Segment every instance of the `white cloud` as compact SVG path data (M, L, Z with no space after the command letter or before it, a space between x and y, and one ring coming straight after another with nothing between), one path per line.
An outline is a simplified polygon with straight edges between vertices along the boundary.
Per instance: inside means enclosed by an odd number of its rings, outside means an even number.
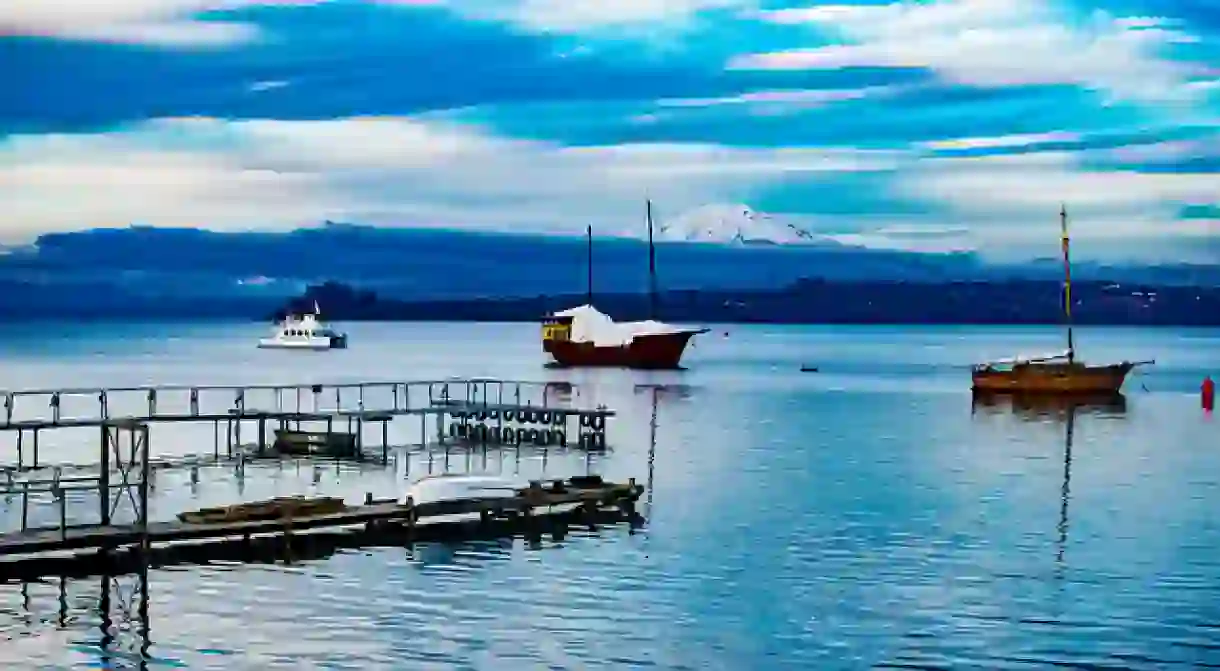
M792 175L892 169L895 159L892 152L804 149L745 149L693 144L647 144L600 147L566 147L549 143L501 138L468 126L398 118L359 118L327 121L225 121L213 119L167 119L148 122L119 133L17 136L0 145L0 225L7 240L27 240L41 232L138 223L219 229L284 228L317 223L324 218L390 225L446 225L576 233L589 224L615 232L640 219L644 196L652 196L663 211L678 211Z
M1177 216L1184 204L1216 204L1216 175L1151 174L1084 169L1081 152L1033 152L1016 156L928 157L919 147L909 152L829 148L739 148L702 144L646 144L570 147L547 142L506 138L437 117L411 118L358 118L324 121L161 119L111 133L11 136L0 147L0 238L9 243L24 242L43 232L136 224L201 227L217 230L278 230L316 224L325 219L383 225L436 226L579 234L587 224L604 233L619 233L642 225L643 198L653 198L658 223L709 203L750 201L771 187L843 179L843 172L884 173L892 180L887 196L926 205L926 211L898 217L863 210L854 216L809 216L796 207L778 215L817 235L848 244L929 251L972 248L1026 255L1054 254L1059 203L1067 202L1083 257L1114 253L1171 254L1185 242L1215 234L1214 223L1178 221ZM975 146L1007 146L998 139L973 138Z
M1101 153L1106 158L1123 163L1170 164L1180 163L1194 159L1220 159L1220 132L1209 136L1185 140L1174 140L1115 148ZM1220 187L1216 190L1220 193Z
M258 5L316 4L327 0L88 0L10 0L0 3L0 35L42 36L81 40L174 47L217 47L248 41L259 35L256 25L236 21L200 20L195 17L202 12L233 9Z
M181 48L221 47L257 39L261 33L257 25L233 20L197 18L201 12L232 10L252 6L322 4L331 0L88 0L11 0L0 3L0 35L44 36L70 39ZM506 22L534 32L583 33L591 31L631 29L654 35L681 25L703 10L753 6L753 0L617 0L613 2L595 2L587 0L364 0L372 4L409 7L428 6L443 7L468 18Z
M1082 256L1123 256L1180 258L1187 240L1206 240L1213 229L1198 222L1178 219L1183 204L1208 204L1220 202L1219 182L1214 174L1143 173L1132 171L1091 170L1080 166L1081 154L1068 152L1041 152L1017 155L921 159L900 174L895 191L897 196L923 201L952 221L967 223L980 250L1054 254L1058 244L1057 219L1060 206L1067 205L1073 237ZM1200 248L1198 252L1212 255L1209 262L1215 262L1214 251Z
M754 2L747 0L617 0L610 2L591 0L441 0L460 13L480 18L489 18L511 22L532 31L574 33L611 28L644 27L654 30L661 24L673 25L682 23L704 10L751 6Z
M866 6L842 5L765 12L761 15L770 22L811 26L841 39L841 43L811 48L745 55L729 63L732 68L775 70L831 69L858 66L926 67L952 82L984 86L1035 84L1075 84L1121 96L1148 98L1177 97L1191 93L1185 83L1195 74L1188 65L1162 58L1162 47L1195 39L1173 27L1168 20L1152 17L1115 17L1096 11L1086 23L1074 22L1054 8L1050 0L941 0L923 3L906 1Z
M667 98L656 101L657 106L663 108L702 108L726 106L744 106L754 113L773 113L794 112L822 107L833 103L882 97L899 93L908 88L894 85L882 85L856 88L785 90L767 90L747 92L738 95L707 98Z
M1046 133L1030 134L1017 134L1004 136L960 138L923 142L918 144L923 148L933 150L956 150L979 149L1014 148L1026 147L1030 145L1055 142L1070 142L1079 140L1080 136L1076 133L1061 131L1055 131Z
M1133 171L1091 170L1078 167L1078 155L1067 152L1043 152L1030 154L923 159L910 170L903 183L908 195L950 204L959 212L980 213L1024 213L1034 209L1056 213L1061 202L1081 211L1120 213L1179 207L1181 203L1212 203L1220 196L1217 190L1220 182L1215 174L1142 173Z
M907 251L927 253L945 253L971 251L978 251L979 247L968 227L900 224L888 224L851 233L827 234L821 238L852 246L899 251Z

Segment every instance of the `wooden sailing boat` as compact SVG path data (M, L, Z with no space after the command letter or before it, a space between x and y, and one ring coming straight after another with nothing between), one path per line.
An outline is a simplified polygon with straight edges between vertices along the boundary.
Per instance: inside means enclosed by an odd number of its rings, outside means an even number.
M680 328L656 321L657 299L656 264L650 201L646 201L649 251L649 321L619 324L593 307L592 274L592 227L587 228L588 277L586 304L552 314L543 319L542 348L552 359L551 365L562 367L617 367L637 369L678 369L686 346L694 336L708 332L707 328Z
M1067 349L1063 353L1038 357L1023 357L975 365L972 371L973 392L978 393L1005 394L1089 395L1119 394L1127 375L1138 365L1152 363L1152 361L1136 362L1125 361L1112 364L1090 365L1077 360L1074 347L1071 306L1071 276L1070 253L1066 208L1062 207L1061 213L1062 250L1065 274L1063 299L1067 341Z

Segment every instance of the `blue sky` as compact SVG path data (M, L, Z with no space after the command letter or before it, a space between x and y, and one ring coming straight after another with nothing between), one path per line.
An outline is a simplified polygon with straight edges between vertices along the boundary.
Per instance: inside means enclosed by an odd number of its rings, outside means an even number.
M232 230L292 228L331 219L373 224L580 233L588 223L601 233L639 233L644 196L652 197L662 222L710 205L732 209L740 203L840 243L919 250L976 249L995 258L1053 255L1059 202L1068 203L1080 256L1220 263L1220 7L1211 0L1125 0L1087 5L1063 0L965 0L825 3L736 0L294 0L41 0L0 5L0 216L4 242L27 240L40 233L133 223Z

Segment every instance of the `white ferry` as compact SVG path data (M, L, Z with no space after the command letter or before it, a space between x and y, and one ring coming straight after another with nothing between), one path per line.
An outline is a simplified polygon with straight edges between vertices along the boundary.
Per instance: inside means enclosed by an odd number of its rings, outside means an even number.
M314 350L347 349L347 334L337 332L324 324L320 319L320 311L315 301L314 314L295 315L289 314L276 328L272 335L259 341L257 347L271 349L295 349Z

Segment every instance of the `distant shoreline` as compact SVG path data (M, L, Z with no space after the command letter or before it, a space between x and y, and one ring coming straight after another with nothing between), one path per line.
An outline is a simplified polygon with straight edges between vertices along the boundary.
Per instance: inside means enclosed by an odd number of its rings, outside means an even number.
M652 314L647 293L594 294L592 301L600 310L619 320L657 319L677 323L832 325L938 325L989 326L1012 325L1050 326L1064 323L1060 283L1045 281L915 283L893 282L833 282L807 280L773 291L677 290L657 294L657 314ZM538 322L547 314L588 302L586 294L570 294L528 297L437 300L403 300L384 297L340 283L331 282L310 287L303 295L284 304L277 313L310 311L315 304L322 307L323 317L329 321L438 322ZM1220 327L1220 287L1124 286L1109 282L1084 282L1073 285L1073 322L1079 325L1154 327Z
M171 324L194 325L261 325L270 328L273 324L272 320L248 316L224 316L203 318L177 315L102 317L89 317L87 323L82 324L80 316L64 315L60 316L42 316L17 319L6 317L0 325L0 333L7 327L67 324L77 324L82 331L88 331L88 325L125 325L129 326ZM1063 322L973 322L967 321L949 322L845 321L762 321L674 320L666 320L676 325L733 326L891 327L1034 327L1059 328L1064 326ZM539 319L474 319L392 318L330 318L323 316L331 324L539 324ZM1185 324L1165 323L1151 324L1127 322L1074 322L1077 328L1179 329L1194 330L1211 330L1220 328L1220 323L1208 324Z
M657 314L652 314L647 293L596 293L591 300L598 309L621 321L649 319L688 324L1026 326L1051 326L1064 323L1060 282L1040 280L1016 280L1004 282L969 282L829 281L812 279L772 290L670 290L657 293ZM0 324L29 324L43 322L111 323L172 322L183 323L271 323L287 312L312 312L316 302L327 322L447 322L536 323L549 314L585 303L589 299L582 292L535 296L430 299L385 297L369 290L336 282L326 282L309 287L295 299L281 295L198 296L186 299L172 295L132 295L116 289L85 294L75 291L39 296L12 290L0 304ZM1145 327L1220 327L1220 286L1150 286L1091 281L1073 283L1073 322L1078 325Z

